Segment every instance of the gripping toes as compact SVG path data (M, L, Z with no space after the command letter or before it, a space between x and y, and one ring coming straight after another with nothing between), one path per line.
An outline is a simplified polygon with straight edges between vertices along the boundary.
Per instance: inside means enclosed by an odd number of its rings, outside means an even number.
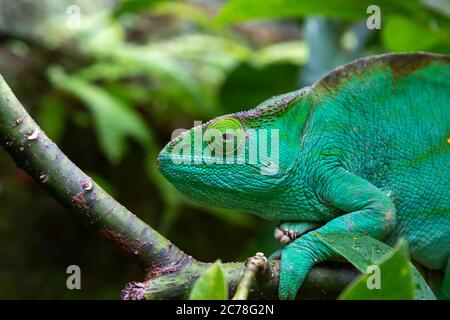
M285 222L280 224L275 228L274 235L275 239L282 243L282 244L286 244L290 243L298 238L307 232L317 228L321 224L314 222Z
M275 239L282 243L283 244L287 244L295 239L291 233L290 234L289 230L284 230L279 227L281 226L277 226L275 229L274 234Z

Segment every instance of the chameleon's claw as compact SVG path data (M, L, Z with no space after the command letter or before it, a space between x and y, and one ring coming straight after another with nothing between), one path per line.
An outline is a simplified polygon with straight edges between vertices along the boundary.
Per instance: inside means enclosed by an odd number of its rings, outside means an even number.
M289 230L283 229L277 226L275 229L274 234L275 239L282 243L283 244L287 244L291 242L297 238L296 233Z
M297 222L293 221L291 222L284 222L279 224L275 229L274 233L274 237L283 244L288 244L305 234L317 228L323 224L319 222Z

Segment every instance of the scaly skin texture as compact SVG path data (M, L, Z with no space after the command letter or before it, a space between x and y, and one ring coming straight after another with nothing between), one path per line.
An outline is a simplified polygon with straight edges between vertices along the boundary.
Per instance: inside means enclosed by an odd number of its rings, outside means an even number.
M299 287L314 264L336 254L317 238L317 233L343 232L361 232L392 245L401 236L407 239L412 258L427 267L446 271L442 293L448 297L450 290L449 254L450 250L450 139L450 57L431 54L418 53L414 54L389 54L361 59L337 69L311 87L270 99L254 109L221 117L191 130L170 142L162 151L159 158L161 172L183 193L204 204L232 208L250 212L269 220L283 222L285 227L304 234L290 243L281 251L280 299L294 299ZM261 174L261 169L270 166L267 161L226 164L207 164L203 161L193 164L174 163L174 150L187 137L191 138L218 123L227 125L227 119L233 119L230 125L239 126L246 132L250 130L279 129L279 163L275 174ZM201 148L192 148L180 153L177 159L199 159L208 143L204 142ZM310 225L320 226L311 231Z

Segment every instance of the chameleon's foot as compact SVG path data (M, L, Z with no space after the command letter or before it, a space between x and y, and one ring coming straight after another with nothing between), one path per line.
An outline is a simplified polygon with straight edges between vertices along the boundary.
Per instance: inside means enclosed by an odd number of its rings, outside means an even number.
M275 239L282 243L283 244L287 244L291 242L295 239L295 235L290 232L289 230L281 229L279 225L275 228L274 235Z
M280 299L295 299L299 288L306 278L314 264L324 261L334 253L315 235L316 231L313 231L302 236L286 246L282 252L280 267L280 278L278 294Z
M320 226L320 223L312 222L285 222L280 224L275 228L274 235L275 239L283 244L287 244L293 241L301 236L306 233Z

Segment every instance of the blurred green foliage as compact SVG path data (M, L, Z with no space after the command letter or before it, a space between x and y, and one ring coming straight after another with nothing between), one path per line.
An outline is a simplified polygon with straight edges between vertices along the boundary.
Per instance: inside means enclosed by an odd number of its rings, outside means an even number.
M159 173L155 163L156 154L169 140L174 129L192 127L194 120L206 121L218 115L248 109L269 97L289 91L310 83L332 68L357 57L390 51L408 51L425 50L450 53L448 1L356 1L232 0L228 2L220 0L160 1L153 0L95 1L84 0L70 1L14 1L0 0L0 70L16 94L51 138L55 140L69 157L131 210L160 231L186 252L201 260L238 260L262 251L269 254L280 246L272 239L273 225L238 211L200 207L180 195ZM78 220L57 204L12 163L3 151L0 160L0 298L117 298L124 283L143 278L138 269L107 245L90 234ZM65 285L66 267L71 264L80 265L82 272L82 291L68 291ZM366 7L375 3L381 7L382 30L365 29ZM77 5L81 14L79 28L67 23L74 18L70 5Z

